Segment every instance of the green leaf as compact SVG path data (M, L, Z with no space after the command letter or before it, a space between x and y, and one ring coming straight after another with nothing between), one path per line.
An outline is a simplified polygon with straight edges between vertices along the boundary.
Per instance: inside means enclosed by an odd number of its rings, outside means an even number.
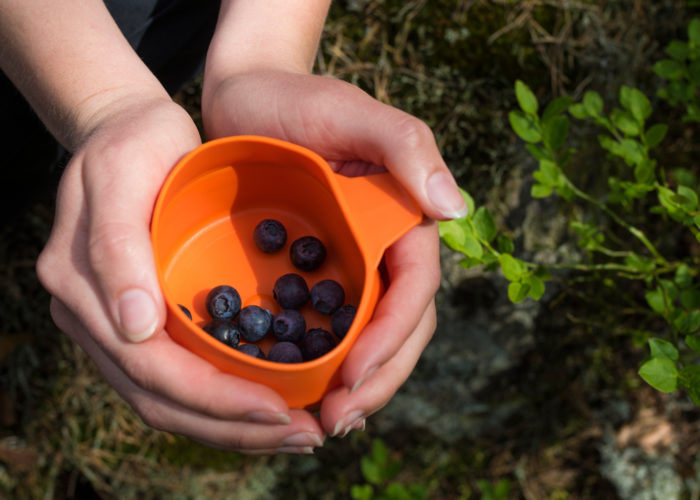
M643 124L646 119L650 116L652 109L648 99L642 92L637 89L626 86L623 85L620 90L620 101L623 107L629 111L638 124Z
M531 154L535 159L540 160L546 159L551 160L551 156L547 150L542 146L538 144L529 143L525 145L526 148Z
M499 257L499 263L505 277L510 281L518 281L527 273L527 269L523 261L516 258L509 254L501 254Z
M696 406L700 406L700 366L692 364L684 366L679 373L678 382L680 386L685 387L690 397Z
M694 211L698 204L698 198L697 194L694 189L684 185L680 185L677 189L677 192L680 199L676 198L677 203L681 205L688 211Z
M578 119L586 119L588 116L586 109L582 103L575 103L568 108L568 112L574 117Z
M668 80L676 80L682 77L685 69L683 64L673 59L663 59L653 65L653 71L659 76Z
M668 125L660 123L653 125L644 134L646 145L648 148L652 148L658 145L662 141L666 134L668 130Z
M473 258L480 259L483 254L483 247L479 242L476 237L471 234L466 234L464 239L464 243L462 248L460 251L466 255Z
M678 40L673 40L666 46L665 51L671 58L676 60L681 61L685 60L688 56L688 44L682 41Z
M551 149L556 151L563 145L569 130L569 119L564 115L559 115L544 123L543 142L549 145Z
M526 84L520 80L517 80L515 84L515 92L517 100L522 110L529 115L536 115L538 108L538 104L536 96L534 94Z
M353 500L370 500L374 497L374 492L373 487L369 484L365 484L361 485L352 485L350 490L351 496Z
M573 100L571 97L565 96L561 96L549 102L542 114L541 119L542 123L546 124L558 115L570 108L572 104Z
M677 389L678 381L678 370L675 363L671 360L666 358L652 358L644 363L640 368L638 373L648 384L663 393L671 393Z
M619 108L615 108L611 114L611 118L615 127L628 136L638 136L641 132L640 124L630 112L621 110Z
M560 170L558 166L552 161L544 159L539 162L539 168L540 176L539 181L544 184L553 186L556 185L560 176Z
M674 281L678 287L678 288L683 289L688 288L692 284L693 278L692 272L689 266L685 264L681 264L676 270L674 277Z
M522 282L514 281L509 284L507 291L510 302L517 303L522 302L528 295L530 289L530 285Z
M522 111L511 111L508 116L512 128L517 135L524 141L532 143L538 142L542 139L541 130L537 118L525 113Z
M700 44L700 17L694 17L690 22L687 29L688 37L689 41L693 42L696 46Z
M455 219L447 221L440 221L438 225L439 231L439 236L446 245L453 250L463 252L465 244L466 234L464 221L459 219Z
M543 280L538 277L533 275L529 277L528 281L530 288L528 292L528 295L535 300L539 300L545 292L545 285Z
M687 335L696 333L700 328L700 310L695 310L688 312L683 312L676 317L673 322L675 328L682 334Z
M681 291L680 298L681 305L686 309L693 309L700 308L700 289L696 288L690 288Z
M626 138L621 141L622 151L622 155L628 165L633 165L637 164L641 162L645 159L645 153L643 147L640 143L632 139Z
M553 190L552 186L548 185L538 184L534 184L531 189L531 196L534 198L544 198L549 196L552 194Z
M380 485L383 480L382 473L380 465L367 456L363 456L360 463L361 471L366 481L375 485Z
M667 341L659 338L651 338L648 340L651 352L651 356L654 358L666 358L676 362L679 358L679 351L674 345Z
M460 187L457 189L459 189L467 205L468 209L468 215L470 215L474 213L475 209L475 203L473 199L469 193Z
M512 239L505 235L499 234L496 240L496 244L497 250L501 253L505 253L512 254L514 250L514 243Z
M662 292L658 288L654 290L648 291L645 295L646 301L653 311L664 316L666 312L666 306Z
M476 211L473 217L474 226L478 235L485 241L490 242L496 237L497 229L492 215L489 210L482 206Z
M685 338L685 342L692 350L696 352L700 352L700 335L695 334L693 335L687 335Z
M603 109L603 100L597 92L593 91L587 91L584 95L582 104L588 116L598 116L602 113Z
M634 173L635 179L638 183L651 186L653 185L656 179L655 176L655 162L651 160L644 160L635 165Z

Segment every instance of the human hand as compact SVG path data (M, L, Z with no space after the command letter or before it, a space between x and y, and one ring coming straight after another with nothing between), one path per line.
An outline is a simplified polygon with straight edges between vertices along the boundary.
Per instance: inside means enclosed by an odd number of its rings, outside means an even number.
M397 109L380 103L359 89L339 80L296 73L276 71L253 71L213 81L205 79L203 97L203 118L207 136L211 139L227 135L252 134L274 137L302 145L323 156L338 173L354 176L388 169L416 199L426 214L434 220L463 216L467 207L439 153L430 129L419 120ZM343 435L355 428L362 428L366 417L385 405L409 375L434 332L436 321L434 297L439 285L440 274L437 223L427 220L394 244L384 256L390 286L378 304L374 316L354 345L342 366L343 386L332 391L323 400L320 413L322 426L330 435Z
M50 238L38 261L37 270L41 282L52 295L51 312L56 324L89 354L107 380L150 426L167 431L183 434L210 446L248 453L307 452L322 444L323 433L316 419L304 411L290 411L282 398L269 388L223 373L174 342L163 329L165 309L156 274L150 240L149 225L154 202L167 173L180 158L200 143L198 131L185 111L165 96L147 97L140 95L120 98L94 114L62 178L58 193L56 217Z

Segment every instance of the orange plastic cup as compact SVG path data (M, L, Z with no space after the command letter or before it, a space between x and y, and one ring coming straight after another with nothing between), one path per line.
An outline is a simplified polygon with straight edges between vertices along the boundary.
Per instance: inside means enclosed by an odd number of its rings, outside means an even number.
M314 407L327 392L340 384L339 367L371 316L383 290L378 268L386 248L423 219L417 204L388 173L351 178L335 174L323 158L303 147L275 139L253 136L234 136L207 142L186 155L173 169L164 184L155 205L151 226L151 234L157 270L168 310L166 330L175 341L224 371L272 387L293 408ZM210 319L205 306L206 295L214 286L226 284L238 289L244 306L253 304L268 308L274 315L280 310L271 292L277 278L290 271L303 275L310 289L317 281L329 278L343 284L347 301L357 307L356 317L348 333L331 352L315 360L294 364L277 363L252 357L219 342L200 328ZM326 245L327 257L321 268L312 272L300 272L290 263L289 246L297 237L314 234ZM253 231L258 222L267 218L277 219L286 226L288 237L286 247L274 254L262 253L253 242ZM307 322L307 328L322 327L330 331L330 319L306 305L301 311ZM257 344L266 352L275 340L269 335ZM185 306L193 314L191 321L178 306Z

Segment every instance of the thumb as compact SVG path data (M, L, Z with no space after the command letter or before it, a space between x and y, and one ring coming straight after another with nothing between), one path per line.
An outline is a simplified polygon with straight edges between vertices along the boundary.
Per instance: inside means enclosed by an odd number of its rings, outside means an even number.
M350 98L344 99L345 109L333 117L343 116L342 120L334 119L325 126L334 130L336 137L352 138L347 142L352 150L343 153L387 168L414 198L429 217L440 220L458 218L467 214L467 205L459 190L456 182L440 154L431 129L419 119L403 111L380 102L358 89L346 88L346 92L358 92Z
M164 302L157 277L149 230L152 209L166 170L156 167L158 161L146 154L145 157L131 157L128 162L119 161L121 168L111 168L111 162L103 157L100 162L87 177L85 184L88 218L86 239L88 261L98 288L117 328L128 341L143 342L164 326L166 313Z

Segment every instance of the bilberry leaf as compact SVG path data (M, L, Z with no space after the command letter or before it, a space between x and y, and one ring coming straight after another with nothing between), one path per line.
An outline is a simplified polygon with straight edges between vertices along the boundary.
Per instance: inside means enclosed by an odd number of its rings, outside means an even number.
M565 96L561 96L549 102L542 114L541 120L543 124L547 124L547 123L558 115L570 108L573 101L572 97Z
M509 112L509 120L512 128L517 135L524 141L532 143L538 142L542 139L541 129L536 117L525 113L522 111L517 110Z
M528 295L530 289L530 285L526 283L520 282L512 282L508 285L508 289L507 291L510 302L517 303L522 302Z
M677 361L679 357L679 352L677 348L672 344L664 339L656 338L650 338L648 342L650 347L651 355L654 358L665 358L669 359L673 361Z
M603 100L597 92L593 91L587 91L584 95L583 101L583 105L586 112L590 117L598 116L602 113L603 109Z
M648 384L663 393L669 393L673 392L677 389L678 381L678 370L675 363L671 360L666 358L652 358L644 363L640 368L638 373Z
M497 233L497 229L491 212L482 205L476 212L473 217L473 221L476 232L481 238L490 243L495 237Z
M569 119L564 115L559 115L544 123L543 140L551 149L556 151L563 145L569 130Z
M657 62L653 65L653 71L659 76L668 80L676 80L683 77L685 69L684 65L680 62L673 59L664 59Z
M662 141L666 134L668 130L668 125L661 123L653 125L645 132L645 141L648 148L652 148L658 145Z
M538 104L536 96L526 84L520 80L517 80L515 84L515 89L516 97L521 109L526 113L530 115L536 115L538 108Z

